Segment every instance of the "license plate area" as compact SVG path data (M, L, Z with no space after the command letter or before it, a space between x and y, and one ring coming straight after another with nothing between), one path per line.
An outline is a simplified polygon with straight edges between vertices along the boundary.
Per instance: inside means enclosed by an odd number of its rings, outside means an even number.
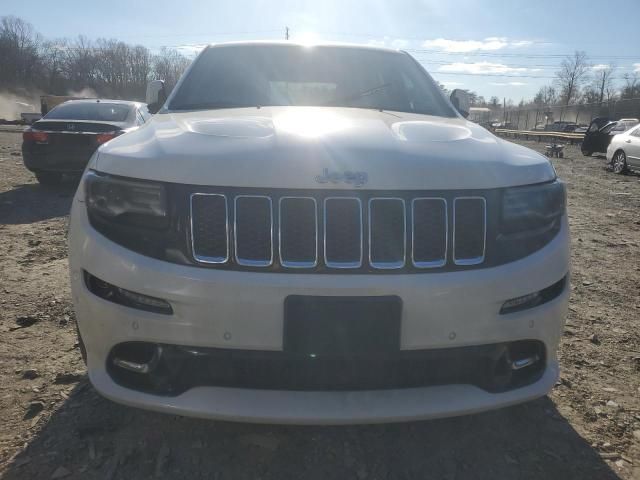
M371 296L367 297L329 296L310 296L292 295L285 298L284 311L284 323L283 346L285 352L304 355L333 356L385 355L396 354L400 351L400 334L402 302L399 296Z

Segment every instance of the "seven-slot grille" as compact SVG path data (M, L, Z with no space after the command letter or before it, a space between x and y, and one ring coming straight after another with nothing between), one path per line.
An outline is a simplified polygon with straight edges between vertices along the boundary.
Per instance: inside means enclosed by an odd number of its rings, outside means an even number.
M478 265L484 263L487 231L487 207L485 197L479 196L397 198L393 196L301 196L234 195L217 193L193 193L191 197L191 246L194 259L199 263L258 268L280 267L286 270L355 270L360 269L397 270L409 267L416 270L436 269L451 265L463 266Z

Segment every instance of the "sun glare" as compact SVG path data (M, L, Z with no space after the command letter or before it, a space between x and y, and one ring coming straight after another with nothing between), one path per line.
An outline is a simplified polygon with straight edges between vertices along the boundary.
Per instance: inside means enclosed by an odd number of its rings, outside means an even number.
M313 45L320 41L320 37L317 33L310 31L304 31L292 37L292 39L299 43L309 46Z

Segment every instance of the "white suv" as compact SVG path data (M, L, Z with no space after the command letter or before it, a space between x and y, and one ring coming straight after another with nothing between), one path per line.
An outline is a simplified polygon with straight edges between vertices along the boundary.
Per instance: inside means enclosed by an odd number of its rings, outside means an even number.
M564 187L548 160L538 153L500 139L461 116L422 67L404 51L336 45L306 46L275 42L222 44L204 49L163 104L157 82L150 91L163 106L145 126L104 144L93 156L73 202L70 233L70 271L80 336L92 384L106 397L125 404L177 414L240 421L325 424L399 421L465 414L530 400L548 392L558 377L557 349L568 303L569 243Z

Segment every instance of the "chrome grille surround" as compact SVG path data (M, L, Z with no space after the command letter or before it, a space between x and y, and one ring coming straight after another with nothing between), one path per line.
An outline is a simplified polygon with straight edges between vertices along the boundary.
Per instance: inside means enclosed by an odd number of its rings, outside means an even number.
M324 261L326 266L331 268L346 269L353 269L362 267L363 257L363 226L362 203L361 199L357 197L343 197L335 196L333 197L325 197L323 204L323 217L324 221L323 226L323 239ZM336 200L352 200L358 202L359 218L359 235L360 239L359 244L359 257L357 260L344 262L345 261L330 261L327 255L327 203Z
M282 196L278 202L278 251L280 264L285 267L290 268L315 268L318 264L318 216L317 203L316 199L312 197L296 196ZM284 260L282 252L282 243L283 245L282 236L282 201L292 200L312 200L314 205L315 218L314 222L315 226L315 256L312 262Z
M209 186L208 193L200 192L190 193L188 226L191 255L198 265L224 268L243 267L260 270L313 272L344 271L363 272L448 271L486 263L488 226L487 198L480 195L442 192L413 197L410 192L386 196L384 192L360 192L356 195L338 196L329 191L321 192L279 192L264 194L236 193L224 187L217 191ZM294 221L312 212L310 203L293 215L287 211L287 201L313 202L313 218L301 229L305 233L302 247L293 247L290 230L288 243L284 234L289 216ZM343 218L334 218L335 222L332 228L347 229L343 233L347 239L343 251L339 250L340 240L331 244L327 224L333 211L340 215L341 208L332 201L355 202L342 210ZM403 243L399 247L398 238L400 209L390 208L375 220L375 210L380 202L402 202L402 220ZM211 203L213 219L206 214L207 202L196 202L201 197L224 198L224 210L219 203ZM247 226L241 227L241 222L256 221L257 236L253 240L254 249L247 236ZM242 199L260 199L265 202L254 215L250 206L242 203ZM376 242L376 236L379 242L386 242L382 248L383 253L374 254L372 242ZM463 239L457 237L463 229L462 224L472 235L466 238L467 244L463 247ZM224 235L214 236L209 232L224 225ZM469 205L473 208L462 217L461 205ZM403 260L384 262L381 258L397 258L401 251ZM207 247L210 252L224 252L224 256L207 256ZM459 255L465 250L479 254L472 257ZM396 235L387 235L386 225L391 225ZM461 200L482 202L475 205L467 203L461 204ZM481 234L474 234L473 226L481 227ZM382 228L374 226L375 221L384 221ZM209 247L206 242L212 239L217 242ZM422 233L416 233L422 220ZM464 222L456 228L456 219ZM195 222L212 222L201 226ZM434 233L425 235L425 228ZM312 227L316 232L312 241ZM222 238L227 239L223 249ZM265 258L255 259L265 253ZM308 260L298 261L308 255Z
M441 197L417 197L412 199L411 204L412 225L411 232L411 243L412 263L414 267L423 269L443 267L447 262L449 235L448 204L446 199ZM417 261L415 258L415 247L416 243L415 234L415 227L416 223L415 212L415 204L421 201L435 201L442 202L444 206L444 230L445 234L444 253L442 259L430 261Z
M483 263L485 258L486 248L487 224L487 217L486 198L479 196L461 196L455 198L453 204L453 262L457 265L477 265ZM483 208L483 235L482 254L474 257L464 258L456 258L456 210L457 202L461 200L474 200L482 202Z
M368 224L369 262L370 266L377 269L398 269L404 267L406 260L407 227L406 212L406 205L404 199L395 197L371 197L368 202ZM375 202L383 202L386 201L401 202L402 206L403 237L402 250L402 260L395 262L377 262L373 260L372 255L373 250L372 229L372 204Z
M252 267L267 267L272 265L274 260L273 235L273 225L274 221L273 214L273 209L271 197L263 195L237 195L234 199L234 244L235 260L237 264ZM269 202L270 224L270 257L263 260L259 260L242 258L238 255L238 200L245 198L261 198L265 199Z
M228 262L230 254L229 250L229 213L227 197L225 195L213 193L194 193L190 195L190 207L191 213L190 217L191 239L191 246L194 258L197 262L208 264L223 264ZM225 226L226 248L226 255L223 257L211 257L198 255L195 249L193 215L193 202L195 197L223 197L225 204Z

